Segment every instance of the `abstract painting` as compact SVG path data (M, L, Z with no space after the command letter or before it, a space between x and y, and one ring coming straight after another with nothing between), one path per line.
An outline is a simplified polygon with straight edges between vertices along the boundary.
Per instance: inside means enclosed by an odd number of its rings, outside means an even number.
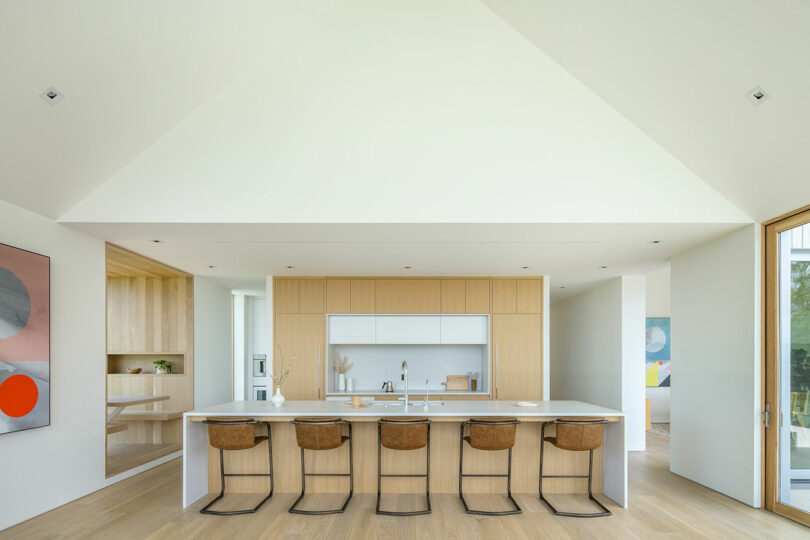
M50 425L50 258L0 243L0 434L8 433Z
M647 318L646 329L646 387L670 387L670 318Z

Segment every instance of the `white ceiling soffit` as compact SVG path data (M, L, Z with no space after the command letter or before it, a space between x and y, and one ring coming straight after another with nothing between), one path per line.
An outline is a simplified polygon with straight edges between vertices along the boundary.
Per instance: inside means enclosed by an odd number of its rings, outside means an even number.
M721 224L320 224L225 224L81 223L72 226L196 275L209 276L231 288L245 289L263 287L264 275L449 275L550 275L554 299L575 294L599 280L629 274L643 274L667 264L671 255L731 232L741 225Z
M271 2L242 0L225 2L217 0L83 0L59 1L2 0L0 10L0 198L56 219L116 172L259 57L273 41L265 32L265 22L272 17L283 17ZM65 96L55 105L47 104L38 94L53 86Z
M482 0L492 10L651 137L743 211L760 222L810 203L810 19L810 2L802 0L684 0L673 2L638 0L603 2L584 0ZM771 97L755 106L745 95L759 85Z
M469 0L378 2L369 0L285 4L295 15L265 20L265 31L279 46L264 47L268 55L195 111L61 218L69 222L572 222L751 222L744 214L482 4Z

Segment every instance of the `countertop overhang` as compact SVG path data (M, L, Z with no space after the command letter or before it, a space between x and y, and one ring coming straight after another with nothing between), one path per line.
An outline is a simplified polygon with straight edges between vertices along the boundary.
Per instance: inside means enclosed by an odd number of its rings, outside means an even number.
M372 405L368 407L354 408L341 401L286 401L283 405L276 407L271 401L235 401L184 413L190 421L201 421L202 417L221 416L237 416L263 418L316 417L336 416L353 418L402 417L425 417L446 418L511 416L528 418L535 417L604 417L616 419L626 416L622 412L579 401L536 401L537 406L529 407L517 406L515 401L473 401L457 400L434 406L410 405L406 409L403 405L387 406Z

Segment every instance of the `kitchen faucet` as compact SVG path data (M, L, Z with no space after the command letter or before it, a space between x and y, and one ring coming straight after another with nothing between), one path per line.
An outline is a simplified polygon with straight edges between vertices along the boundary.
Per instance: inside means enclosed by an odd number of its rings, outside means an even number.
M407 409L409 401L408 382L408 366L407 361L403 361L401 367L401 378L404 383L405 388L404 405Z

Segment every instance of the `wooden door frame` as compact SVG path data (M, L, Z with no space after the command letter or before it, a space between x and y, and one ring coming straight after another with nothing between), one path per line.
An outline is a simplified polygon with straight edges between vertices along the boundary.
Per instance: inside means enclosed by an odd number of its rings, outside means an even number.
M766 509L810 527L810 514L778 501L778 492L777 488L779 467L778 444L779 416L780 412L778 408L779 389L778 362L779 357L778 294L778 234L785 231L810 222L810 205L769 221L762 224L762 241L763 299L762 308L764 361L763 366L763 412L766 405L770 406L770 427L765 428L763 423L763 460L764 482L763 496Z

